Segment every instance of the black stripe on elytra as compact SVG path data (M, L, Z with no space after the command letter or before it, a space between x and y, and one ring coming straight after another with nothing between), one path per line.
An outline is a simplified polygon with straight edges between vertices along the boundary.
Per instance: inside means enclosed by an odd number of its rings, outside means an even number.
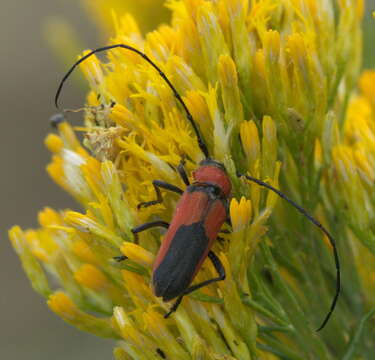
M180 295L190 284L195 271L204 253L207 249L209 243L209 239L206 235L203 222L201 221L190 225L181 225L172 240L169 248L162 261L154 272L153 277L153 284L156 296L163 297L163 301L168 301Z

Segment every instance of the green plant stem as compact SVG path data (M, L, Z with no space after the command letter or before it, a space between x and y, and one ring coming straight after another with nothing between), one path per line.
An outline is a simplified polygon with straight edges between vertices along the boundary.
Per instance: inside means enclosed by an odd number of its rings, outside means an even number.
M355 356L357 349L358 346L362 337L365 326L369 319L370 320L374 315L375 317L375 308L373 308L373 309L363 316L359 323L352 339L348 346L348 348L345 354L342 359L343 360L349 360L353 359L353 356Z

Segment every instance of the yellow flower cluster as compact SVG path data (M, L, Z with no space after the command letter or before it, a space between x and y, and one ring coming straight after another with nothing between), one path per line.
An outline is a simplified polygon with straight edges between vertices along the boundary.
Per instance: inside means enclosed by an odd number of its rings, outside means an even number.
M351 100L344 125L344 137L343 142L333 148L333 157L335 168L335 176L339 179L338 183L342 194L340 198L342 201L341 206L347 207L347 219L358 232L359 236L368 247L375 253L375 212L374 191L373 186L375 178L375 71L365 71L360 78L359 85L361 91L360 95Z
M233 198L230 209L233 222L233 240L214 245L227 269L228 278L225 283L205 289L185 300L176 314L166 322L157 308L168 310L169 306L154 296L149 285L152 263L160 241L160 233L140 235L140 245L132 243L133 239L129 229L159 212L165 218L172 212L176 198L169 199L168 203L152 210L136 211L136 205L146 198L144 192L149 191L149 197L153 196L149 182L150 176L166 178L168 165L154 153L147 152L138 145L131 156L124 156L119 162L134 175L126 174L109 161L100 162L85 151L80 145L70 125L64 122L59 125L59 136L52 134L47 137L46 145L55 155L47 170L53 179L87 209L86 214L70 211L56 212L48 208L39 213L40 229L23 232L17 226L10 231L11 239L36 290L49 298L48 306L65 320L81 329L106 337L121 338L125 341L123 348L135 358L148 359L158 348L172 358L189 358L189 353L204 352L208 344L212 353L230 353L229 349L225 350L225 342L232 342L233 352L240 359L250 358L249 345L254 346L254 323L252 310L241 303L235 284L231 278L232 273L241 278L244 289L248 291L246 268L256 243L266 230L264 224L269 216L275 203L273 194L269 194L266 206L260 215L259 202L253 205L256 218L251 222L251 201L244 199L239 203ZM51 290L41 265L61 282L65 292ZM205 264L197 279L202 280L214 277L215 271L210 264ZM234 308L242 308L240 319L236 313L233 319L224 310ZM112 258L122 253L129 259L120 265ZM226 333L224 341L217 333L217 326ZM188 351L175 340L181 336ZM212 315L218 324L211 328L210 319ZM95 317L89 314L92 310L105 317ZM259 188L253 190L256 198L260 199ZM247 313L247 326L243 329L243 320ZM158 135L155 129L154 140L157 146ZM238 335L238 331L244 331L244 340ZM266 126L275 127L269 118ZM191 146L195 148L195 139L191 139ZM276 146L272 137L269 146ZM242 255L242 259L238 259L238 250ZM148 161L151 166L146 173ZM271 134L276 130L267 129ZM174 131L171 123L169 131ZM170 150L165 149L166 157ZM184 137L190 140L188 133ZM277 164L276 179L279 168ZM208 331L211 337L206 338ZM254 135L258 137L256 129ZM129 146L136 146L135 142Z
M323 272L332 266L330 255L322 237L278 203L275 195L237 178L236 171L246 172L277 187L280 179L283 188L329 223L333 205L319 196L321 177L333 158L341 189L360 229L368 229L373 218L359 219L361 205L370 210L370 190L374 167L373 120L374 91L368 73L361 82L364 95L352 103L345 124L345 141L341 146L329 136L337 133L358 74L360 61L360 27L363 5L361 0L215 0L166 1L172 13L171 25L161 25L144 37L131 14L114 16L116 33L109 44L127 44L145 52L163 70L182 96L198 125L213 157L224 164L232 180L233 192L229 207L233 231L215 244L214 249L226 269L227 279L186 296L177 312L167 319L162 318L171 306L155 297L149 285L153 261L164 235L156 230L141 233L136 244L130 229L147 221L171 218L178 197L165 194L163 204L137 210L138 203L155 199L152 180L158 179L184 187L175 169L184 157L189 175L203 158L192 129L169 87L154 69L137 55L123 49L108 51L106 63L93 56L79 65L91 88L85 107L84 127L73 129L67 121L58 124L58 134L49 134L45 144L54 156L47 170L56 183L75 198L86 212L43 210L39 215L40 229L22 231L18 226L10 230L10 237L35 290L47 298L49 307L67 322L97 335L120 340L114 352L116 359L187 359L238 360L285 358L331 360L347 345L348 322L344 316L332 320L336 336L317 337L313 332L323 312L321 303L328 304L334 291L331 281L323 279ZM194 281L200 282L216 276L214 267L206 261ZM45 272L57 279L62 289L51 289ZM78 141L74 130L84 131L83 145ZM100 1L90 7L96 11L107 5ZM112 259L122 254L128 258L120 264ZM113 7L121 13L123 5L113 0ZM356 208L350 203L357 197L361 203ZM353 189L353 183L361 185L361 191ZM319 300L314 286L319 286Z
M333 167L331 175L325 185L328 191L327 201L339 210L349 237L353 239L354 254L358 262L358 267L368 300L374 307L375 303L375 267L373 259L375 252L375 198L374 194L375 172L375 70L368 70L363 72L359 80L359 86L360 94L354 97L350 101L344 125L343 138L333 149ZM360 246L358 240L371 251L372 255Z

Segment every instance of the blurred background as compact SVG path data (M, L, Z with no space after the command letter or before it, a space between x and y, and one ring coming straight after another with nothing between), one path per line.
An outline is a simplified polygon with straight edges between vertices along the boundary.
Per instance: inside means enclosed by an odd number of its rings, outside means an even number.
M87 46L96 47L99 43L97 31L77 1L12 0L0 0L0 36L1 40L0 71L1 114L0 153L2 167L0 179L1 200L0 221L1 240L0 245L0 330L0 358L10 360L85 359L96 360L111 359L112 345L110 341L103 340L77 330L62 321L50 311L41 297L33 291L7 238L7 231L13 224L18 224L23 228L37 226L37 212L47 205L57 208L77 208L72 200L52 182L46 174L45 167L50 157L43 143L44 136L51 130L47 119L55 112L53 105L54 92L65 68L57 58L56 54L47 43L45 31L49 17L56 16L64 18L71 23ZM67 87L64 97L65 104L78 104L84 100L84 91L75 85Z
M0 179L0 229L1 233L0 250L0 358L9 360L86 359L95 360L111 358L112 343L79 331L65 323L48 309L44 300L33 291L8 240L7 231L13 224L18 224L23 228L37 226L37 212L47 205L57 209L66 208L78 209L72 200L50 180L45 171L45 167L49 160L49 154L43 144L44 137L50 130L48 119L54 113L53 98L58 83L67 67L66 62L71 63L83 48L93 48L103 45L105 39L78 1L57 0L53 1L37 0L0 0L0 37L1 41L0 70L0 111L1 115L0 148L0 163L2 167ZM375 8L375 0L368 0L365 24L365 42L364 67L375 67L375 21L371 15ZM78 107L84 102L85 90L78 75L66 88L62 99L66 107ZM66 20L74 30L75 44L56 43L59 32L70 32L63 23L57 22L57 18Z

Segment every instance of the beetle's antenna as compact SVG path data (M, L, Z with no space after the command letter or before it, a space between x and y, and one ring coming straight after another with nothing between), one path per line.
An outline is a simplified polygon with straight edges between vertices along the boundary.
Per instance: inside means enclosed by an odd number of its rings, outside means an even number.
M188 120L192 126L197 137L198 144L205 157L205 158L209 158L208 149L198 128L191 114L186 105L179 94L176 89L162 70L144 53L130 46L122 44L113 45L102 47L94 50L90 52L77 61L69 70L63 78L60 83L57 91L55 97L55 106L59 109L58 103L59 97L62 89L65 82L77 66L94 54L116 48L121 48L129 50L139 55L146 61L155 69L157 70L159 74L164 80L172 91L174 95L184 109Z
M340 266L339 258L336 243L334 239L330 234L326 228L316 219L312 216L303 208L290 199L283 193L277 189L266 183L260 180L250 176L239 173L237 173L237 177L244 177L248 180L253 182L274 192L280 197L285 200L294 207L309 220L323 232L328 238L333 250L334 257L336 269L336 290L330 309L319 328L315 331L319 331L324 328L331 316L335 308L340 292L341 285Z

